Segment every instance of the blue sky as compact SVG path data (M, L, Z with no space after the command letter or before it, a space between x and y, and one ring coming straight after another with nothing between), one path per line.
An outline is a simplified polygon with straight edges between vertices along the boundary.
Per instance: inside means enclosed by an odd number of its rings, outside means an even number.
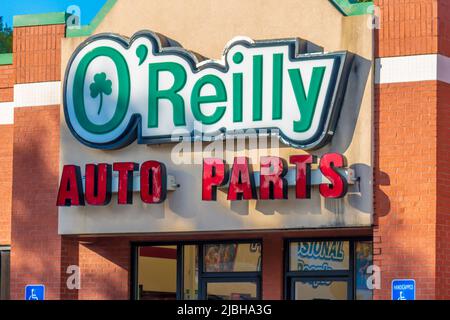
M29 14L53 12L64 12L69 6L74 5L79 7L81 11L81 24L83 25L88 24L101 8L107 0L0 0L0 16L3 16L4 21L10 26L12 26L12 18L14 15Z

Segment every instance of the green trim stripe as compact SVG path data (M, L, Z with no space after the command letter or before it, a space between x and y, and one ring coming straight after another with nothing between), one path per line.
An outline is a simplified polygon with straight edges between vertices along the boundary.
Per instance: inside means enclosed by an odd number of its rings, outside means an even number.
M66 33L66 37L82 37L91 35L96 29L115 4L116 4L117 0L107 0L103 7L101 9L94 18L89 25L82 26L78 29L74 28L67 28Z
M0 65L9 65L13 63L13 54L11 53L2 53L4 54L0 54Z
M371 13L369 9L373 5L373 1L363 2L358 3L356 0L330 0L332 3L343 15L348 16L354 16L359 15L370 14Z
M35 26L42 25L65 24L66 18L66 13L62 12L52 12L54 13L35 14L21 15L17 15L13 17L13 27Z

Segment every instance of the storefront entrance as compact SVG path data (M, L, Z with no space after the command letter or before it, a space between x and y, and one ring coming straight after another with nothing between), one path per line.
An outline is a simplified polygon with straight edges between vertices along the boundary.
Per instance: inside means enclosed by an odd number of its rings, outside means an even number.
M172 300L176 299L197 300L250 300L261 299L262 278L262 242L257 240L240 241L181 243L176 244L158 243L137 243L133 245L133 254L134 270L132 279L133 299L151 300L156 299ZM368 276L367 269L372 263L372 241L364 239L334 239L326 240L290 239L285 241L284 248L280 247L285 253L284 290L286 299L299 300L365 300L372 299L372 292L368 287Z
M285 279L286 296L292 300L372 300L372 291L368 289L368 276L367 269L372 263L372 242L361 240L330 240L322 241L288 240L285 247L287 247Z
M133 282L133 298L145 300L160 299L170 300L175 299L198 300L255 300L261 298L261 242L238 242L204 243L191 243L171 245L145 244L138 244L133 246L134 260L135 264Z

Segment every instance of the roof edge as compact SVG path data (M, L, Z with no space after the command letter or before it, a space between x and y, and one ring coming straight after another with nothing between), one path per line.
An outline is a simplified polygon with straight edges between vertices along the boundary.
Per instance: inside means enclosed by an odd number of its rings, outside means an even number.
M68 27L66 30L66 37L83 37L88 36L94 33L94 32L115 4L116 4L117 0L107 0L103 6L92 20L90 24L86 25L76 28L72 28Z
M370 14L372 13L370 9L373 5L373 1L358 3L354 3L353 4L351 0L328 0L345 16L354 16L359 15Z
M37 26L41 25L66 24L66 12L49 12L51 13L35 14L17 15L13 17L13 27Z
M13 54L11 53L1 53L0 56L0 65L11 65L13 62Z

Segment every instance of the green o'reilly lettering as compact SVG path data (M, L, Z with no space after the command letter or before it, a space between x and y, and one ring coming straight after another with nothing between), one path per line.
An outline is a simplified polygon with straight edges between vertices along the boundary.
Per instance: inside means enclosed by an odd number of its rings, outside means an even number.
M213 124L219 121L223 116L226 110L226 106L218 106L212 115L208 116L204 115L201 110L200 106L204 103L208 103L227 102L227 94L226 89L224 84L220 78L214 75L206 75L199 79L195 84L192 91L191 100L191 106L193 115L195 119L203 123L208 125ZM208 84L214 87L216 93L213 95L205 96L201 96L201 91L203 87Z
M294 132L305 132L310 128L313 118L317 103L325 72L325 67L314 67L309 88L308 95L306 96L301 73L299 69L289 69L288 71L293 89L294 91L297 103L301 116L300 121L294 121L293 128Z
M173 109L173 119L175 126L185 126L185 106L183 97L177 93L182 90L186 83L187 78L185 69L179 64L171 62L165 62L163 63L157 63L149 64L149 99L148 104L149 108L148 115L148 128L157 128L159 123L158 118L159 100L166 99L172 103ZM169 89L165 90L159 90L159 74L164 71L172 73L174 80L173 86Z
M129 40L113 35L97 35L81 45L70 60L64 85L65 96L64 103L65 116L70 130L80 142L90 147L101 149L115 149L128 145L137 139L138 144L149 144L170 142L182 139L209 141L212 136L220 135L220 139L227 139L244 130L254 130L259 134L272 130L270 134L277 134L283 142L297 148L311 149L321 147L326 143L334 131L329 129L336 127L343 98L345 82L352 66L352 55L345 52L302 55L298 53L299 43L296 39L256 42L240 36L228 44L220 60L199 59L182 48L170 48L170 43L162 49L160 44L165 42L154 33L141 31ZM87 97L89 89L91 100Z
M86 54L80 61L74 77L73 86L73 102L75 115L82 128L91 133L96 134L105 134L112 131L120 125L127 113L130 96L130 77L127 63L124 57L116 50L110 47L103 46L94 49ZM118 96L114 114L110 120L104 124L95 124L88 118L85 107L84 98L84 88L86 73L91 62L95 59L102 56L110 58L114 63L117 71L118 87Z

